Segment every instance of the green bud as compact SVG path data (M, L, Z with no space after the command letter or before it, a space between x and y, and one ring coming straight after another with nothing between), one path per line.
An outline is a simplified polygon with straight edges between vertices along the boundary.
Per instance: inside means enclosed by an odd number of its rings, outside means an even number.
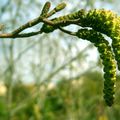
M50 2L46 2L42 10L41 15L42 17L46 17L46 16L49 11L51 4Z
M55 10L56 12L60 11L66 7L66 3L63 2L63 3L58 4L56 8L55 6Z

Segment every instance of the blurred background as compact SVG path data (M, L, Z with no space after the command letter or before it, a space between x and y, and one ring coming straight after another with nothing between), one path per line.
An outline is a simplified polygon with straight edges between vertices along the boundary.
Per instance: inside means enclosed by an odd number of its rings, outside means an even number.
M111 107L107 107L104 102L103 95L103 73L102 66L97 49L92 44L87 41L71 36L57 30L52 33L39 35L32 37L28 38L10 39L0 39L0 120L67 120L120 120L120 90L119 83L120 85L120 80L119 71L117 74L117 82L115 104ZM46 0L0 0L0 24L4 24L4 28L1 32L9 32L30 20L39 16L41 10ZM63 15L82 9L90 10L95 8L100 9L102 8L111 10L119 14L120 12L120 0L56 0L50 0L53 9L57 4L62 2L66 2L67 7L63 10L55 15ZM41 24L25 31L34 31L39 29L43 25ZM75 26L70 26L69 30L70 29L75 30L78 28Z

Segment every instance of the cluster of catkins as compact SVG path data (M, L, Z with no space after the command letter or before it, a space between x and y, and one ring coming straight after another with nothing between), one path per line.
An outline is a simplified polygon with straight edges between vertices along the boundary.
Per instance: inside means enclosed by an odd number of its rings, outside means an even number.
M104 98L107 105L110 106L113 104L114 100L115 87L116 75L116 60L117 62L118 68L120 71L120 17L119 17L111 11L102 9L100 10L91 10L86 12L86 11L82 9L77 12L63 16L56 18L52 19L52 21L56 24L52 26L45 24L43 25L41 30L46 33L52 32L53 31L59 27L57 26L66 26L70 24L72 20L77 20L78 18L78 22L74 23L82 27L84 28L79 30L78 30L75 35L80 38L90 41L92 43L97 47L100 54L100 59L101 57L104 68L104 90L103 89L104 94ZM112 40L112 46L110 46L107 40L106 41L102 34L104 34L111 38ZM92 29L88 29L88 27L90 28Z
M108 36L112 39L112 46L115 56L116 61L117 61L118 68L120 71L120 17L119 17L111 11L109 10L105 10L101 9L103 10L90 10L89 12L85 13L86 15L82 18L80 23L79 24L83 27L90 27L95 30L102 33L107 35Z

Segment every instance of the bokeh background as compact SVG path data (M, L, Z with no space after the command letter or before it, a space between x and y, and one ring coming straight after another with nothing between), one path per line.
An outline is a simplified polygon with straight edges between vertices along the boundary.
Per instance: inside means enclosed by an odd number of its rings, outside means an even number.
M0 120L119 120L120 118L120 80L119 71L117 72L116 93L115 104L111 107L107 107L104 102L103 95L103 73L102 66L98 51L92 44L87 41L71 36L57 30L52 33L39 35L32 37L28 38L10 39L0 39ZM0 32L9 32L13 30L19 26L36 17L40 15L40 12L46 0L0 0L0 24L4 25L4 29ZM102 8L111 10L119 15L120 13L120 0L49 0L52 4L51 8L54 8L58 4L62 2L66 2L67 6L65 9L53 16L53 17L63 15L82 9L90 10L91 9L100 9ZM25 30L28 31L34 31L40 29L42 23L30 29ZM74 31L80 27L74 26L69 26L69 30ZM107 37L107 38L111 44L111 39Z

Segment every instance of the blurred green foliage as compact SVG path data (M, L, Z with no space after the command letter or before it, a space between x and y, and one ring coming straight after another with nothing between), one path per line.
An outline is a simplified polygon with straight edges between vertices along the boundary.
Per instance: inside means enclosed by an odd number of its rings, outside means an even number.
M13 90L14 95L13 98L13 106L12 104L13 109L12 120L62 120L60 119L67 120L118 120L119 117L120 119L120 114L119 109L120 111L120 105L119 101L120 97L119 87L118 87L120 83L119 80L119 76L117 82L117 87L116 100L115 104L111 107L110 108L105 105L102 95L103 83L103 78L101 74L97 71L91 70L93 71L88 71L85 76L80 77L80 79L76 80L60 80L56 85L50 82L47 86L43 85L39 88L39 92L35 85L31 84L32 85L25 85L19 82L14 85ZM7 114L5 101L4 100L4 96L0 98L0 119L6 120L6 114ZM28 101L22 101L27 97L32 96L35 89L37 89L37 95L31 99L26 100Z

